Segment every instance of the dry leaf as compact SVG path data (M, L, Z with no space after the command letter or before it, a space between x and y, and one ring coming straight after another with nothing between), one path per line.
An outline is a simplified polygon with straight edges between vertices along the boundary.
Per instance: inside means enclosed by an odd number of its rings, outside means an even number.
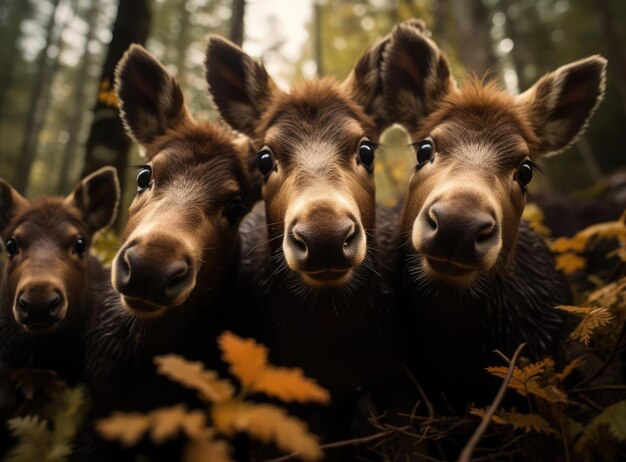
M261 392L286 402L315 402L325 404L330 401L330 395L328 391L317 384L315 380L305 377L302 370L298 368L267 368L257 382L254 383L252 389L257 392Z
M579 256L574 253L569 252L561 255L557 255L555 259L556 263L556 268L563 271L564 273L569 275L574 273L579 270L585 268L585 259Z
M600 223L590 226L577 233L571 238L563 237L555 240L551 246L552 250L557 253L572 252L581 252L585 250L589 242L593 238L598 238L611 239L616 238L623 242L626 238L626 226L621 218L615 221Z
M223 360L230 364L230 372L240 380L244 388L250 388L255 381L259 379L267 365L267 358L268 352L266 347L258 344L253 339L243 339L230 332L225 332L218 338L218 344L223 353Z
M232 436L238 432L245 432L265 443L275 443L279 449L289 452L296 452L302 458L306 460L320 460L323 454L315 436L309 433L305 423L293 417L288 416L284 410L269 404L255 404L238 401L231 401L225 403L215 404L212 409L212 420L218 432L227 436Z
M552 368L553 364L552 360L548 358L546 359L551 362L547 364L545 360L531 364L522 368L516 367L514 368L512 377L507 387L513 389L523 396L530 394L537 396L549 402L567 402L567 395L562 391L558 389L555 385L542 383L542 373L548 368ZM491 374L501 378L505 377L509 367L487 367L486 370Z
M576 314L583 314L585 315L574 330L570 335L570 339L578 340L582 343L588 346L590 342L592 334L596 328L606 325L613 320L613 316L605 307L586 307L564 306L558 306L557 308Z
M509 425L516 429L521 429L527 432L534 431L538 433L552 434L556 434L555 431L543 417L537 414L525 414L514 412L509 412L499 409L492 419L493 423L501 425ZM477 408L471 408L470 413L480 417L484 417L486 413L485 409Z
M524 209L522 216L522 218L528 222L533 230L541 236L546 237L550 236L550 229L543 224L544 218L544 213L538 205L534 203L528 203Z
M152 440L157 444L161 444L166 440L178 435L179 430L183 430L188 437L192 438L199 437L205 428L206 420L205 414L201 411L187 411L182 404L167 408L162 408L153 411L149 414Z
M329 392L317 384L315 380L306 377L300 368L280 368L267 364L267 350L263 345L259 345L253 339L242 339L229 332L224 332L217 341L223 353L223 359L231 365L230 371L241 380L245 392L260 392L287 402L315 402L324 404L330 402L330 396Z
M577 368L585 362L586 355L581 355L573 360L565 366L561 372L556 374L557 379L562 382Z
M185 445L184 456L183 458L184 462L232 462L231 453L231 447L227 441L217 440L213 439L212 435L208 433L205 437L191 440Z
M96 428L103 437L108 440L116 440L126 447L134 446L143 436L150 426L150 420L149 416L136 413L126 413L116 412L107 418L96 421Z
M206 370L201 362L189 361L177 355L171 354L169 355L158 356L153 359L158 368L158 372L163 375L190 388L193 388L199 391L201 397L211 402L222 402L232 398L234 392L232 384L226 380L219 379L217 372Z

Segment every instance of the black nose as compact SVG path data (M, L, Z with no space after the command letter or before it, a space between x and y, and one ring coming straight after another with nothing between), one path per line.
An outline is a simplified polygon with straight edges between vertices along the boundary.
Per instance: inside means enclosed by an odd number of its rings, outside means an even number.
M172 247L156 243L149 243L145 245L134 245L122 250L116 259L116 269L114 283L117 290L122 294L129 297L139 298L160 306L171 306L183 291L192 283L193 273L190 258L182 253L179 246Z
M359 224L347 217L341 220L300 222L292 226L286 243L303 271L338 270L349 269L354 266L358 251L363 239Z
M452 260L458 263L474 266L498 243L498 227L494 214L489 211L469 206L461 201L450 201L446 202L437 202L422 211L420 215L422 242L423 251L432 256Z
M64 297L60 290L56 289L36 289L26 291L19 296L17 302L16 307L17 321L24 325L41 324L49 324L58 322L62 320L64 316L62 312Z

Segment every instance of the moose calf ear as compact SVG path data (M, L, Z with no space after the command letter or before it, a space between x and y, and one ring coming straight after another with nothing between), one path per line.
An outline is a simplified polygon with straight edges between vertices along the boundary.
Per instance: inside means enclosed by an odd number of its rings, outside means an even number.
M103 167L85 178L79 183L71 194L65 199L67 203L81 211L84 220L89 230L93 233L111 224L116 217L120 199L120 187L116 169L112 167Z
M233 128L249 136L253 136L261 115L266 109L269 99L273 92L278 90L262 64L249 56L239 47L230 41L218 35L210 35L207 47L205 64L206 68L206 78L209 85L209 91L223 119Z
M158 136L165 134L169 129L173 129L191 119L185 106L183 94L175 79L159 62L140 45L131 45L117 65L115 75L115 89L120 105L120 114L128 134L140 144L145 145L151 142Z
M391 35L389 34L369 48L362 56L348 76L341 85L358 104L362 106L367 114L373 118L379 128L384 129L388 123L384 106L384 100L382 92L382 66L386 49L391 39Z
M396 122L401 124L410 132L414 132L423 118L430 114L442 98L450 92L456 90L456 84L452 76L449 64L445 56L434 42L427 37L427 33L423 21L412 19L396 25L391 34L391 40L385 51L382 76L385 105L391 123Z
M8 225L18 209L27 205L28 201L22 196L7 182L1 179L0 180L0 233L3 232L7 225Z
M517 102L527 113L532 126L540 140L542 152L546 154L555 154L563 150L574 142L585 130L589 120L604 96L606 77L606 58L596 55L569 64L561 67L555 71L544 76L532 87L517 97Z

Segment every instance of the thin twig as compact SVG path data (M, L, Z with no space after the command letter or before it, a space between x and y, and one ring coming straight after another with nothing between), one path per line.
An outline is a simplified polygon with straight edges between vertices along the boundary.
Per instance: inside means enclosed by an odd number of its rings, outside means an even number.
M519 345L510 361L507 373L493 401L488 410L483 417L480 424L475 431L463 449L458 462L469 462L473 452L485 432L497 410L506 392L509 383L513 375L514 367L519 355L527 343L523 343Z
M580 388L590 383L602 373L610 364L618 350L624 337L626 333L626 322L624 322L621 329L620 333L611 351L606 359L602 365L594 372L590 375L579 382L574 388Z
M413 427L407 426L405 427L390 429L373 435L334 442L321 445L320 448L324 450L329 449L334 449L344 447L361 445L384 438L399 431L404 431ZM299 456L299 453L295 452L267 461L268 462L284 462L295 458Z
M401 363L404 370L409 377L411 381L417 389L425 404L427 408L429 416L431 419L435 417L435 413L434 408L432 404L428 398L425 392L416 378L412 373L405 363Z
M603 391L626 391L626 385L603 385L601 386L591 387L573 388L571 391L575 393L585 393Z

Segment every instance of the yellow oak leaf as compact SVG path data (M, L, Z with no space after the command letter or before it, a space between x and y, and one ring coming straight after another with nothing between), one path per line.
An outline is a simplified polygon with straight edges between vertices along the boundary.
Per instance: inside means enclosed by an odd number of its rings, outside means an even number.
M231 447L227 441L215 440L210 436L191 440L185 445L183 461L188 462L232 462L231 453Z
M96 425L97 430L106 440L117 440L124 446L129 447L134 445L142 438L144 434L149 428L150 424L150 420L149 416L137 413L127 413L115 412L108 418L97 420Z
M239 401L231 401L214 405L211 410L212 420L217 431L227 436L232 436L238 432L246 432L251 436L265 443L273 443L282 450L297 453L303 460L320 460L323 454L316 437L309 432L305 423L288 415L283 409L267 404L256 404Z
M325 404L330 401L330 395L328 391L317 384L315 380L306 377L301 369L297 368L281 368L274 367L266 369L259 379L253 383L252 389L257 392L261 392L286 402L314 402Z
M192 361L188 361L177 355L171 354L169 355L158 356L154 358L159 373L187 387L192 388L197 390L202 398L210 402L221 402L231 399L234 393L233 385L228 381L220 379L216 372L205 369L201 362Z
M230 372L240 380L244 388L250 387L255 381L259 379L267 365L267 360L268 352L266 347L257 343L251 339L243 339L230 332L225 332L218 338L218 344L223 354L222 356L225 361L230 364Z
M179 430L183 430L187 436L193 438L199 436L206 427L206 418L204 412L196 410L189 412L180 404L169 408L162 408L153 411L149 413L151 432L151 438L155 443L160 444L166 440L178 435Z
M560 255L557 255L555 259L556 263L556 268L563 271L566 274L573 274L577 271L585 267L585 259L582 257L571 252L568 252Z

